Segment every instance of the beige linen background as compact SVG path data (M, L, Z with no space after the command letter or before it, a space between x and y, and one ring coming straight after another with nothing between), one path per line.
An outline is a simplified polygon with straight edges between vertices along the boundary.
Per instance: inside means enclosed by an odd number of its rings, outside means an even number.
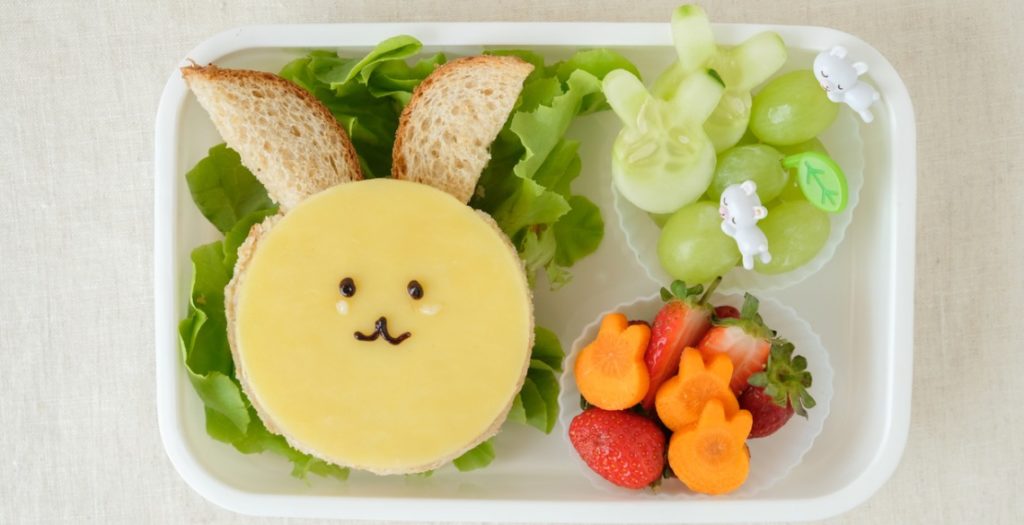
M160 445L155 414L152 303L152 178L153 122L160 92L178 60L199 41L232 26L261 23L430 20L666 21L677 0L654 2L523 0L508 2L459 1L255 2L248 1L78 2L0 2L0 321L0 523L68 522L125 523L264 522L220 510L190 490L174 471ZM871 500L832 523L1010 523L1024 518L1024 412L1020 407L1024 386L1024 245L1024 113L1021 24L1024 8L1021 1L748 1L704 1L715 21L823 25L851 32L876 46L897 68L910 90L917 116L919 172L915 371L912 423L904 459L892 479Z

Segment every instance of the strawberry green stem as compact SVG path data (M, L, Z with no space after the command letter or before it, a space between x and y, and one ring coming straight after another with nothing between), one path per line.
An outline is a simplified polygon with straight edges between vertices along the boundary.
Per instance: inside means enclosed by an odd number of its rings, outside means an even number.
M707 303L707 301L711 296L722 280L722 276L719 276L710 284L700 299L698 304L702 305Z
M744 302L741 309L741 319L748 320L755 320L759 306L759 300L754 296L749 293L745 293Z

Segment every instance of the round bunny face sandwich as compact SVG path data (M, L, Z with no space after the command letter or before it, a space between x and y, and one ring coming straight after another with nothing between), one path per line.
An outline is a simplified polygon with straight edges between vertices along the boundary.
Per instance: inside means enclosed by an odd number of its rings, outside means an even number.
M533 333L532 300L523 265L512 245L490 217L466 204L489 156L487 149L502 127L532 66L513 57L468 57L441 66L419 85L403 114L395 142L393 178L364 180L349 139L327 110L307 92L273 74L208 67L183 68L185 80L224 137L284 212L253 227L239 251L233 278L225 291L228 334L239 380L265 426L298 449L328 462L381 474L417 473L440 467L495 434L504 421L523 382L529 364Z

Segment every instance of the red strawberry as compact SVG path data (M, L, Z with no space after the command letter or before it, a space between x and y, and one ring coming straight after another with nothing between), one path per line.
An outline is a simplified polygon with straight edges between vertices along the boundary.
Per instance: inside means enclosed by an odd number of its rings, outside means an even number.
M751 386L747 388L739 398L740 406L751 413L753 419L753 423L749 438L757 438L769 436L785 425L794 413L792 406L787 403L785 406L778 405L764 392L764 388Z
M664 470L666 437L662 430L651 420L633 412L621 411L607 411L593 406L572 419L569 430L570 441L586 464L598 474L615 485L633 489L643 488L660 479Z
M713 308L705 302L720 281L720 277L711 284L705 293L702 284L689 289L683 281L673 281L670 291L662 288L662 298L667 302L657 314L652 327L650 339L644 357L649 372L650 384L648 391L642 402L643 407L649 411L654 408L656 394L660 385L678 373L681 355L684 348L695 346L710 328Z
M749 379L750 385L739 398L741 408L750 411L753 417L753 425L749 437L758 438L770 435L786 424L794 413L807 417L806 409L815 407L816 402L806 390L812 383L812 375L806 370L807 362L803 356L793 357L794 345L783 339L776 339L773 343L765 371L754 374Z
M711 359L715 354L723 353L729 356L733 364L733 373L730 386L737 397L746 389L748 377L764 369L771 347L770 339L773 335L763 322L757 312L759 302L756 297L746 293L744 304L739 318L719 319L697 346L706 361Z
M715 316L719 319L735 318L736 319L740 318L740 311L736 308L732 306L726 305L715 307Z

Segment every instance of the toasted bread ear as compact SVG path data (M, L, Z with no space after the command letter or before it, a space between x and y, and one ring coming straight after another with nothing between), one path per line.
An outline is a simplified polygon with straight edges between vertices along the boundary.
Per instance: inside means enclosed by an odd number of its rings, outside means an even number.
M244 165L263 183L272 199L278 203L283 211L294 208L305 198L338 184L362 179L359 162L349 138L326 107L304 89L274 74L256 71L224 69L211 65L185 67L181 70L186 83L211 117L217 129L227 145L238 152Z
M504 124L533 66L517 57L507 56L473 56L455 60L440 67L420 83L401 116L393 151L393 177L427 184L442 190L465 202L470 200L482 171L490 158L489 148Z

